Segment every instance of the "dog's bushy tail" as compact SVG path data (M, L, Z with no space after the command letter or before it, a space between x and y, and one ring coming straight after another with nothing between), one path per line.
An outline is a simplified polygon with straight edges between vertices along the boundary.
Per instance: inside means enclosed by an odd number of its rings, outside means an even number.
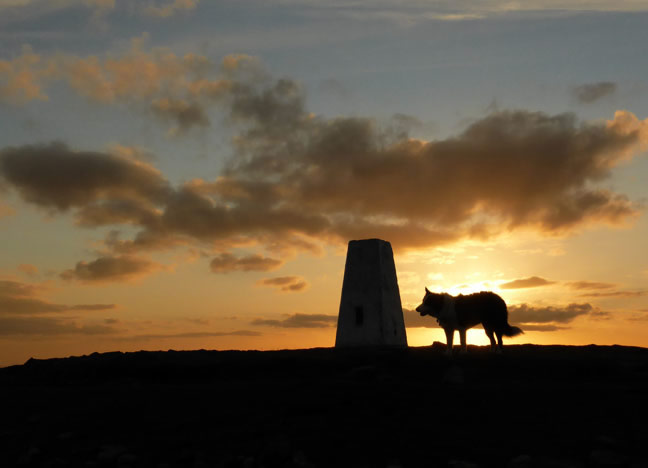
M514 327L508 324L506 324L506 326L502 333L504 336L511 337L519 335L524 333L523 330L518 327Z

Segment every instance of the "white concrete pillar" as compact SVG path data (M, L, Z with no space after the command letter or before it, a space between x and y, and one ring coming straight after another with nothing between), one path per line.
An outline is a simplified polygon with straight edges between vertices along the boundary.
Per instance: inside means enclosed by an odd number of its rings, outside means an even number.
M336 347L369 346L392 346L407 347L407 340L393 254L390 243L379 239L351 240L348 247L336 335Z

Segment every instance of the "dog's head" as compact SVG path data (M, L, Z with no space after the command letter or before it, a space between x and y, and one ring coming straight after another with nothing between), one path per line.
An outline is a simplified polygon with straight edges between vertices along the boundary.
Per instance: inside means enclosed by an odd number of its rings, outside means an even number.
M420 313L421 316L430 315L430 316L438 318L439 314L443 307L444 302L444 298L443 294L439 294L430 292L426 287L424 296L421 304L415 310Z

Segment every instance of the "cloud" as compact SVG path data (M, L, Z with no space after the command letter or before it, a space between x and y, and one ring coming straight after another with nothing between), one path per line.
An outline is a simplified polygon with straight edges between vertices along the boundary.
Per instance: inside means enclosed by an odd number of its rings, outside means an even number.
M268 278L260 280L257 284L263 286L270 286L279 288L280 291L285 292L298 292L303 290L308 287L308 283L303 278L296 276L283 276L281 277Z
M523 279L519 279L504 283L503 283L498 286L502 289L516 289L538 287L554 284L557 282L547 280L540 277L534 276L527 278Z
M557 306L533 306L526 304L512 305L508 306L510 322L518 324L523 328L528 324L538 325L539 324L565 324L570 322L580 316L589 316L595 318L605 318L609 316L608 312L601 311L588 303L577 304L573 303L563 307Z
M148 15L160 18L168 18L181 11L186 11L195 9L200 0L174 0L169 3L164 4L160 6L149 6L144 9L144 12Z
M24 46L21 55L11 60L0 60L0 102L7 102L17 104L35 100L47 101L47 96L43 90L43 86L46 81L54 78L56 70L55 66L49 61L37 54L28 46Z
M65 53L47 54L35 53L28 45L23 48L22 54L9 60L0 60L0 101L17 105L36 100L48 101L48 89L57 83L65 83L78 95L94 102L105 104L126 104L131 109L149 110L162 121L174 123L176 133L187 132L190 128L209 126L206 107L227 94L232 84L231 77L243 68L254 75L256 68L249 65L255 61L245 55L226 56L220 68L205 56L190 53L180 56L164 48L147 48L148 36L144 34L131 40L130 48L124 51L101 56L91 55L84 57Z
M223 253L213 258L210 264L211 271L215 273L228 273L234 271L271 271L280 268L283 264L282 260L262 256L258 254L250 255L242 257L237 257L229 253Z
M629 321L637 321L639 322L648 321L648 309L640 309L635 313L631 316L626 319Z
M162 202L167 195L169 188L168 183L154 167L140 161L106 153L73 150L62 143L51 143L42 145L29 145L18 147L6 147L0 151L0 176L27 201L43 207L62 211L72 207L89 206L96 202L105 201L131 201L148 205Z
M127 281L144 276L160 270L162 265L149 260L127 255L122 256L104 256L90 262L79 261L74 268L61 273L61 278L68 280L76 280L88 283L95 283L117 281Z
M238 330L236 331L223 331L201 332L191 332L171 334L144 334L122 337L121 340L128 341L150 340L169 339L185 339L221 337L230 336L238 336L255 337L262 336L260 332L245 330Z
M102 325L80 325L70 318L61 318L60 314L73 311L88 312L112 310L116 308L116 304L83 304L69 305L50 302L38 296L44 290L44 286L10 280L0 280L0 336L25 335L48 335L79 334L92 335L116 333L115 329ZM43 315L60 315L57 317L43 317Z
M636 291L620 291L598 292L591 292L585 293L578 295L581 297L628 297L626 298L635 297L641 297L647 295L648 291L644 290L640 290Z
M88 304L68 305L49 302L38 297L43 290L42 286L10 280L0 280L0 315L32 315L58 313L70 311L92 311L111 310L115 308L115 304Z
M561 326L553 324L524 324L524 331L528 331L551 332L569 329L570 327Z
M248 56L228 56L222 63L219 79L203 80L210 64L198 56L145 52L136 46L125 57L82 59L84 66L97 69L97 78L84 78L72 86L109 101L117 96L129 96L146 104L182 102L221 106L232 128L239 132L233 140L235 153L215 180L196 179L174 188L152 165L121 153L77 151L60 144L6 148L0 151L0 175L23 199L49 209L73 210L81 226L130 225L140 229L132 240L108 239L115 252L130 253L196 243L218 243L225 250L236 245L271 246L277 249L316 250L319 243L342 243L354 238L379 237L389 239L397 249L439 246L465 238L485 239L515 229L532 229L547 235L559 235L594 224L624 225L644 209L625 195L597 186L610 177L612 169L648 147L648 123L625 111L618 111L609 122L579 122L573 114L551 115L523 110L499 110L473 122L465 131L448 138L426 141L410 138L407 133L413 119L402 115L386 123L363 117L320 118L307 110L304 91L298 83L288 78L273 80ZM201 119L188 118L185 130L196 126Z
M37 267L35 265L27 264L20 264L17 268L20 272L28 276L34 276L38 275L39 271Z
M394 140L392 135L401 133L382 129L374 120L362 118L315 118L304 110L304 102L297 86L284 80L261 92L243 88L234 97L232 112L236 118L248 121L251 128L237 140L238 155L214 185L215 192L250 204L264 190L263 203L281 203L283 207L325 215L330 225L328 231L345 238L385 236L398 244L413 247L442 244L467 236L483 238L507 229L529 226L548 234L558 234L592 223L620 224L638 213L640 208L624 195L593 187L596 183L608 177L612 168L647 144L648 124L620 111L607 124L579 123L570 113L552 116L537 112L519 111L499 111L477 121L457 137L427 142L404 138Z
M279 320L273 319L255 319L250 323L253 325L287 328L328 328L334 326L337 322L337 315L313 314L306 314L296 313L284 319Z
M588 317L594 320L607 320L611 318L610 313L602 310L588 303L573 303L566 306L535 306L524 303L515 305L508 305L509 323L517 325L526 331L533 331L548 332L568 329L571 322L578 317ZM413 310L403 309L405 324L407 328L415 328L419 327L432 328L438 328L437 321L429 316L421 317L419 313Z
M351 93L347 87L342 83L338 80L333 78L328 78L321 81L318 86L318 90L322 93L341 100L343 99L347 99L350 97Z
M104 22L108 15L115 12L120 15L118 19L135 15L165 19L170 18L179 13L194 10L198 5L200 0L67 0L0 0L0 24L7 24L34 21L55 14L62 15L67 10L82 22L86 18L89 26L105 28L109 25Z
M151 107L155 114L164 119L169 120L176 124L176 127L172 129L172 133L185 133L193 127L208 127L210 122L205 110L202 106L196 103L188 102L182 99L161 98L153 101Z
M0 317L0 336L41 335L45 335L49 336L56 335L108 335L118 333L115 328L104 325L79 325L71 321L56 318L42 317Z
M584 281L577 281L573 282L569 282L565 284L572 289L580 290L597 289L608 289L617 286L613 283L598 282Z
M406 328L438 328L439 326L436 319L430 316L422 316L414 310L408 309L403 308L404 323Z
M571 91L573 96L581 103L592 103L606 96L613 94L616 90L617 84L613 82L597 82L599 83L585 84L573 87Z
M11 216L15 214L15 210L10 206L0 201L0 218Z

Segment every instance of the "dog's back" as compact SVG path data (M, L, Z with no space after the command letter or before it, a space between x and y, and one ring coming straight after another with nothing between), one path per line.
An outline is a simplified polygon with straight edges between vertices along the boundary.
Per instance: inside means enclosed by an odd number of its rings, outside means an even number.
M455 309L459 320L466 328L470 328L481 323L485 328L495 330L504 330L507 323L507 308L503 299L495 293L483 291L481 292L468 295L460 295L455 297Z

